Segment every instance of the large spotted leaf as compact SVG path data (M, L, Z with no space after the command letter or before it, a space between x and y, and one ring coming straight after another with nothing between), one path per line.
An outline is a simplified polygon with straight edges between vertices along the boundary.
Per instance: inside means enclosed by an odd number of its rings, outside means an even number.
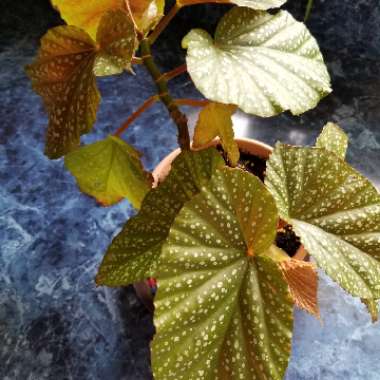
M99 51L97 55L94 67L94 71L96 75L101 76L117 74L122 72L126 69L131 69L131 63L133 55L136 49L137 43L136 35L133 22L131 18L125 11L119 10L109 10L101 19L97 33L97 41L100 47Z
M106 206L116 203L122 199L127 198L135 208L139 208L143 199L151 186L151 177L148 173L144 171L140 158L141 154L132 147L120 139L114 136L109 136L108 138L80 148L72 152L65 156L65 166L75 177L81 190L86 193L94 197L102 204Z
M96 118L96 114L100 99L93 70L94 61L96 56L96 47L94 42L87 33L73 26L59 26L48 31L46 35L41 39L41 47L35 62L27 67L27 72L32 81L32 86L37 93L42 96L44 103L49 115L49 124L47 133L45 154L51 158L57 158L76 148L79 144L81 135L90 131Z
M280 11L274 15L263 11L257 11L247 8L235 7L228 12L218 24L214 39L204 30L194 29L183 39L182 46L187 49L187 65L189 73L196 86L207 98L218 102L238 105L244 112L267 117L288 110L297 115L315 107L319 100L330 92L330 79L316 41L302 23L298 22L286 11Z
M368 300L380 298L380 196L371 183L347 164L325 149L290 147L279 143L268 161L266 183L275 198L282 218L292 224L308 252L315 258L318 265L333 279L351 294Z
M277 264L268 257L259 255L268 249L274 239L278 217L273 198L257 178L239 169L224 168L216 173L206 187L183 207L174 222L160 258L157 295L155 301L155 319L156 333L152 348L152 361L155 380L213 380L264 379L282 380L289 359L292 327L292 302L287 285Z
M114 239L108 249L99 270L96 280L99 285L117 286L126 285L142 280L155 274L156 263L161 253L162 246L169 233L172 222L185 202L200 191L201 187L207 183L217 168L223 165L223 161L219 153L213 148L196 152L183 151L174 161L170 172L165 181L148 193L144 199L139 213L127 222L120 233Z
M284 4L287 0L209 0L210 3L226 3L226 4L230 3L235 4L241 7L247 7L258 10L267 10L271 8L275 8L279 7ZM197 0L177 0L177 4L184 6L193 4L197 2Z

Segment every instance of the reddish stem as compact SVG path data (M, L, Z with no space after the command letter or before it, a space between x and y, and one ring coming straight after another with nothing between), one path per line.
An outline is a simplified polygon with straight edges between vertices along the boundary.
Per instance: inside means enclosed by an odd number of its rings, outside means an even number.
M204 100L190 99L185 98L181 99L175 99L175 103L178 105L192 106L195 107L203 107L209 104L209 100L203 99Z
M159 100L159 96L158 95L154 95L147 99L137 110L133 112L117 131L113 134L116 136L120 137L121 134L128 128L131 123L135 120L145 111L152 106L155 102Z

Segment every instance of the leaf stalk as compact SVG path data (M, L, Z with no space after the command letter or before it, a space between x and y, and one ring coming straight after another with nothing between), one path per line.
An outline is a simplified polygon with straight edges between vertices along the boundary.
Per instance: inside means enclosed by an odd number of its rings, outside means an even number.
M154 95L147 99L137 110L133 112L117 131L113 134L116 136L120 137L121 134L129 127L132 122L136 120L139 116L149 108L156 102L160 99L158 95Z

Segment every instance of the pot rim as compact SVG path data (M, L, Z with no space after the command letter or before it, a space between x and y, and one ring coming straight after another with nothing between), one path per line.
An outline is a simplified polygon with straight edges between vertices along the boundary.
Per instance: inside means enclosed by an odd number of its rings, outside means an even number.
M268 159L273 150L271 146L258 140L249 138L235 138L235 140L238 144L239 148L245 150L249 153L256 155L263 158ZM155 187L166 177L170 170L171 164L180 153L182 149L177 148L163 158L155 168L152 173L154 180L153 188ZM220 141L219 137L208 144L202 147L202 149L213 146L216 146ZM199 150L198 148L193 150Z

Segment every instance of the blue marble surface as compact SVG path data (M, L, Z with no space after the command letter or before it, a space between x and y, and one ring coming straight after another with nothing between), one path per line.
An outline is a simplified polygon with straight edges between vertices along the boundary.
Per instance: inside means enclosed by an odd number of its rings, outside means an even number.
M110 208L101 208L92 200L79 192L72 177L65 171L61 160L49 161L43 154L46 118L40 99L32 91L22 67L33 59L38 45L38 38L48 27L59 22L45 1L17 2L2 0L0 14L0 277L0 380L84 379L129 380L152 379L149 364L149 343L154 331L152 320L130 287L119 289L95 288L94 277L105 248L133 211L127 201ZM317 1L309 26L320 42L332 75L334 92L314 110L301 117L293 117L287 114L277 118L261 119L240 114L235 117L236 135L257 138L271 144L278 140L296 144L311 144L326 121L331 120L339 123L350 136L351 142L348 160L380 187L380 8L378 0ZM347 295L321 273L319 296L323 323L299 311L294 314L296 318L293 351L286 380L380 380L380 323L372 324L361 302ZM99 80L100 90L103 98L94 132L83 138L85 142L95 141L114 131L133 109L154 92L154 87L141 68L137 68L135 77L127 75ZM156 105L132 125L125 138L143 152L146 168L151 169L176 146L175 130L161 105ZM182 12L173 28L163 35L157 46L158 61L164 69L171 69L184 60L178 43L189 25L211 25L216 18L209 5ZM186 76L173 81L172 88L176 96L199 97ZM291 1L288 7L299 16L304 7L299 1ZM197 115L195 109L186 109L192 123Z

